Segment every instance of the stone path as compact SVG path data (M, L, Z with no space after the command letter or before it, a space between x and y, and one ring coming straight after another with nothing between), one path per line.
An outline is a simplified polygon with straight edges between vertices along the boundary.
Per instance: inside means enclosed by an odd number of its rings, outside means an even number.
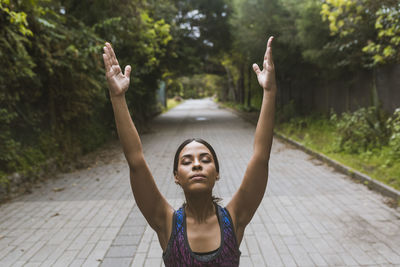
M269 182L265 197L251 223L247 228L240 248L242 252L241 266L400 266L400 211L386 207L384 198L304 153L274 139L271 157ZM100 164L88 169L60 175L57 179L50 180L31 194L16 199L0 207L0 266L162 266L161 251L155 234L143 218L134 202L129 183L128 169L119 147L112 160L109 164ZM221 167L221 178L215 189L215 195L223 197L226 204L239 185L252 151L254 126L226 110L220 109L210 99L202 100L189 100L153 121L152 132L141 136L146 158L161 191L176 209L183 203L183 194L173 181L172 170L173 156L178 145L186 138L200 137L209 141L217 152Z

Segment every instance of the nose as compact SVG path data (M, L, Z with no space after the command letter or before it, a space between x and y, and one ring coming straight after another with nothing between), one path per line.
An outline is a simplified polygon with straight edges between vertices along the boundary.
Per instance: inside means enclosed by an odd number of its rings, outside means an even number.
M202 167L199 160L198 159L194 159L193 164L193 165L192 169L195 170L201 169Z

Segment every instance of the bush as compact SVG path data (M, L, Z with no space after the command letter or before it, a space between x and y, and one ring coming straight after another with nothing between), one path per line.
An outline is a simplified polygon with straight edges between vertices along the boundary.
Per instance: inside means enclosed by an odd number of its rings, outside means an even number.
M17 116L16 113L10 112L6 109L0 108L0 169L5 172L9 172L12 167L10 164L17 160L20 148L20 143L12 137L11 129L10 125L13 119Z
M287 122L296 117L296 107L293 99L290 102L282 106L277 108L276 117L276 119L278 123Z
M335 122L337 127L338 137L336 146L339 151L343 151L351 153L357 153L381 147L383 145L387 144L388 138L388 131L385 125L385 119L382 111L377 110L375 107L370 107L366 108L361 108L353 113L347 112L343 113L339 119L334 113L331 117L331 121Z
M395 158L399 159L400 157L400 108L397 108L394 113L393 116L388 119L386 125L388 131L390 132L389 145L391 148L393 158Z

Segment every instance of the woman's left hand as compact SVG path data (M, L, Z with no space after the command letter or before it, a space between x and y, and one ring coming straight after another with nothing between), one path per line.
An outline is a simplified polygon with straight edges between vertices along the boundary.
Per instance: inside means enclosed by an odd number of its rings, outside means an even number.
M268 41L266 51L264 56L263 65L263 70L261 71L259 67L255 62L253 65L253 69L257 76L258 81L261 87L265 90L269 92L275 93L277 89L275 75L275 70L273 61L272 56L272 42L274 38L275 37L271 36Z

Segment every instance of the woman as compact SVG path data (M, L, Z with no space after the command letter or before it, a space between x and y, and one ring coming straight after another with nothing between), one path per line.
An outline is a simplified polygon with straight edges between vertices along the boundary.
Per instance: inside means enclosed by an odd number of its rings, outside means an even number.
M126 103L125 93L129 87L131 67L127 65L123 74L110 44L106 43L103 56L110 96L114 112L118 132L121 144L130 169L130 180L132 189L137 205L149 224L156 232L162 249L165 266L238 266L240 255L239 247L242 240L245 228L251 220L263 197L266 188L268 177L268 166L273 134L275 102L275 97L277 90L271 46L274 37L270 37L267 46L263 62L262 72L256 63L252 65L257 76L259 84L263 89L263 100L254 140L254 151L246 170L240 187L224 209L215 203L212 192L215 183L219 178L219 167L216 155L212 147L206 141L199 139L187 140L179 147L175 157L174 166L174 175L175 181L184 191L186 203L176 212L158 190L153 177L145 161L139 136L130 116Z

